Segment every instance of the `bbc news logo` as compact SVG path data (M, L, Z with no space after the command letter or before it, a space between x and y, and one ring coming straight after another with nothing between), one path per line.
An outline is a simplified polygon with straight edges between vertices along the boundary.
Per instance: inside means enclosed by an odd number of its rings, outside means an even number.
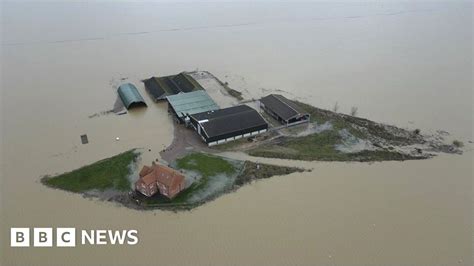
M135 245L139 242L137 230L80 230L76 240L76 228L56 228L54 231L53 228L33 228L32 230L29 228L11 228L10 233L10 247L54 247L74 247L78 244L83 245Z

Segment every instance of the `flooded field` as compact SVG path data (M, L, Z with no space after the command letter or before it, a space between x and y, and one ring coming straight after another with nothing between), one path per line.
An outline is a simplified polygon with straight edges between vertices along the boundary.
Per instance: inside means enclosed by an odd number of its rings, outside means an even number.
M2 3L1 140L1 265L154 265L158 262L172 265L472 265L473 203L472 104L472 4L384 4L377 2L372 4L284 4L280 3L168 4L85 3L67 4ZM402 162L367 163L330 163L259 159L263 162L312 168L312 172L297 173L256 182L189 212L177 213L158 211L142 212L45 187L39 181L42 175L61 173L133 148L143 148L142 164L150 164L173 139L173 126L165 103L154 103L144 89L141 79L196 70L208 70L249 99L276 92L322 108L331 108L337 101L341 112L349 112L352 106L359 107L359 115L373 120L428 132L447 130L447 140L458 139L465 143L464 155L442 155L430 160ZM8 244L10 227L43 227L75 227L79 229L138 229L140 242L137 246L80 246L73 249L48 248L13 249ZM89 117L113 108L116 99L115 88L123 82L131 82L137 86L149 107L119 115L109 114ZM244 154L229 152L228 157L242 159ZM89 143L81 144L81 134L87 134Z

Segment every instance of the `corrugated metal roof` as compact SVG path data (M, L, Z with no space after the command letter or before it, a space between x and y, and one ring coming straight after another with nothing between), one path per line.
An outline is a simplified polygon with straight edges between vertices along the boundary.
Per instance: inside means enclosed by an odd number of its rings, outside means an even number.
M179 117L183 117L187 115L190 115L202 112L205 112L219 109L219 107L206 92L201 90L196 91L167 96L168 101L176 113Z
M268 126L266 122L256 110L246 105L238 105L240 106L235 106L210 112L197 113L191 116L195 121L203 121L201 124L209 138L244 130L251 128L260 127L267 128Z
M146 104L144 100L140 94L139 93L137 89L134 85L130 83L125 83L127 84L122 84L118 89L118 93L122 101L127 109L131 107L142 105L146 106Z
M270 109L272 111L284 120L288 120L295 117L302 116L308 114L304 110L288 99L281 95L277 94L271 94L267 96L260 99L260 102L264 104L266 108Z
M143 81L146 89L150 94L155 101L162 100L167 96L177 94L183 92L189 92L199 90L204 90L204 88L195 80L190 76L184 72L175 75L159 77L152 77Z

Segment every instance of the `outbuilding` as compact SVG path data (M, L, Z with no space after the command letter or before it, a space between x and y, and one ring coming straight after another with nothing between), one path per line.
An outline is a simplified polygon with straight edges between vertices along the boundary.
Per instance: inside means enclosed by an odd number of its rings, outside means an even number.
M211 146L224 143L242 138L256 135L268 131L268 124L256 110L246 105L240 105L212 111L197 113L190 116L191 123L203 140L206 143Z
M189 121L189 116L198 113L211 111L219 109L219 107L209 95L203 90L194 91L185 93L180 93L175 95L167 96L168 106L169 112L173 114L177 121L181 123Z
M147 106L144 100L134 85L130 83L125 83L127 84L122 84L118 89L118 94L122 101L125 107L128 109L135 107L143 106Z
M267 96L260 99L260 108L277 120L281 123L288 126L302 123L309 122L310 114L306 112L300 107L292 101L279 94L271 94Z

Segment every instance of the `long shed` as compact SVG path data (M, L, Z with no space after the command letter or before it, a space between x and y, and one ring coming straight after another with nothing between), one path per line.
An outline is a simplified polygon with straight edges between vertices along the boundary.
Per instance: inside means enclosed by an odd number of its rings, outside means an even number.
M256 110L246 105L236 106L207 112L197 113L190 116L191 122L194 127L205 143L211 146L224 143L242 138L256 135L268 131L268 124Z
M144 100L134 85L130 83L125 83L127 84L122 84L118 89L118 93L125 107L128 109L135 107L142 106L147 106Z

